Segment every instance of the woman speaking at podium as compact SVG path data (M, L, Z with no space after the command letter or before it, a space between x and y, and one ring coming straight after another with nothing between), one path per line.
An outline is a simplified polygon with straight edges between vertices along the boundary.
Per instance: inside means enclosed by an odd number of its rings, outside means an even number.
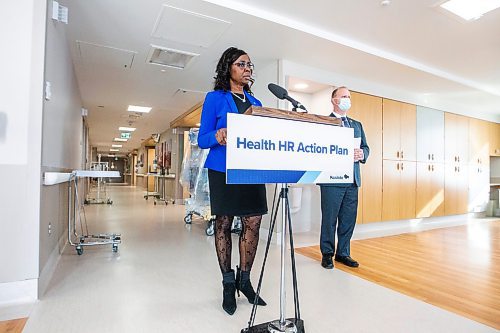
M205 164L208 171L211 213L216 216L215 229L215 244L217 256L223 278L223 298L222 307L230 316L236 311L236 291L243 293L247 298L249 302L253 304L256 296L250 280L250 273L255 257L259 240L259 232L262 216L267 213L267 205L265 185L261 184L226 184L226 157L227 113L244 113L249 106L262 106L261 102L254 97L250 88L254 81L252 77L254 66L246 52L231 46L222 55L216 67L214 90L207 94L203 106L198 141L200 147L205 149L210 148ZM242 229L239 239L239 247L240 261L237 267L236 277L231 265L232 240L231 233L232 220L236 216L241 217ZM257 305L267 305L259 296Z

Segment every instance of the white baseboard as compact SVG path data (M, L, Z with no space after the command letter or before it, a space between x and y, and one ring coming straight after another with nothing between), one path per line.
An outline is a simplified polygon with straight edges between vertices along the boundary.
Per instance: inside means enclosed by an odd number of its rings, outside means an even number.
M12 282L0 283L0 307L5 307L18 304L27 303L33 303L37 300L38 292L38 279L27 279L29 280L16 281Z
M60 258L61 258L61 253L63 253L66 246L68 244L67 239L67 229L63 233L58 242L58 246L55 247L51 253L48 260L41 273L39 278L38 287L38 297L42 297L45 293L55 271Z
M273 232L273 234L271 238L271 244L275 244L280 245L281 243L281 232ZM260 239L265 241L267 242L268 237L269 229L267 229L262 227L260 228L259 237Z

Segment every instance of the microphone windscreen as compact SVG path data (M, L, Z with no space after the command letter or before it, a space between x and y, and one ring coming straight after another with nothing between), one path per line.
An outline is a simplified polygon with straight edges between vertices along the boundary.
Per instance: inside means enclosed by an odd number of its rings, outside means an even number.
M269 83L268 85L268 89L278 98L281 99L283 99L288 95L287 90L273 83Z

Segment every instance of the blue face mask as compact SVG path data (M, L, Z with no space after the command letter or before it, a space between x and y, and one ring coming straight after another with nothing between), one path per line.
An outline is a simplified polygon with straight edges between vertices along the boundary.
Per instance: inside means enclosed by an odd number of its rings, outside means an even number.
M350 98L340 98L340 102L338 106L340 110L344 111L348 111L350 109L351 105L351 103Z

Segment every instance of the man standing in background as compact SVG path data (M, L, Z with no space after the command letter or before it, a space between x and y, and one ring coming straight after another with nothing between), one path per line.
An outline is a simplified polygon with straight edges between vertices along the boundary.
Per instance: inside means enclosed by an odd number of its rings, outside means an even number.
M332 92L331 101L333 105L333 111L330 116L342 119L342 127L349 127L354 129L354 138L360 138L360 143L359 147L354 148L354 165L353 169L354 177L353 183L345 184L320 184L321 196L321 205L322 219L321 224L320 247L322 255L322 267L329 269L334 268L332 258L335 254L335 261L339 262L350 267L358 267L359 263L350 257L350 242L356 222L358 201L358 189L361 185L360 162L365 163L369 154L369 148L367 144L365 134L361 123L353 119L347 117L346 115L351 106L350 91L345 87L339 87ZM338 241L336 251L335 250L335 233L337 233Z

